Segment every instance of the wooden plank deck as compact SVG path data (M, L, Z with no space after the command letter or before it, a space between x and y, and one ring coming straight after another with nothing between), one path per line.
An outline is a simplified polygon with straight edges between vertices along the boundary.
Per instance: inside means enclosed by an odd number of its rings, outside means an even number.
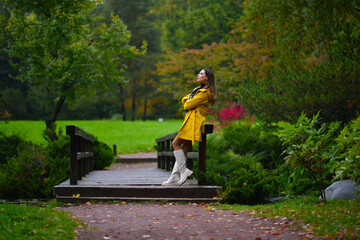
M182 186L161 186L161 183L167 180L171 173L157 168L136 168L134 169L123 169L109 170L93 171L86 176L79 180L77 185L70 185L69 179L62 183L54 187L54 195L59 200L75 201L102 200L154 200L208 202L211 201L218 201L217 192L222 187L216 186L199 186L195 179L189 180Z

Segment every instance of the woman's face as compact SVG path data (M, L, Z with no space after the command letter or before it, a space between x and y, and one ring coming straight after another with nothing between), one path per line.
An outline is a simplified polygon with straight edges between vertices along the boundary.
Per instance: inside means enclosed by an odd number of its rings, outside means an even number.
M207 77L204 69L202 70L201 70L197 76L197 82L201 83L205 83L206 82L208 78Z

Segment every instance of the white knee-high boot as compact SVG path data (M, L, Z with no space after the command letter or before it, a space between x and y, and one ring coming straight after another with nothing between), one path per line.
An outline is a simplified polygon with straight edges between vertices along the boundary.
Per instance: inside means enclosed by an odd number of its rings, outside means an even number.
M172 170L172 172L168 180L162 183L162 186L165 186L176 185L180 178L179 173L180 175L179 169L178 160L177 154L178 156L178 151L181 151L179 150L175 151L174 152L175 158L176 160Z
M177 161L179 165L178 164L180 175L180 179L178 183L176 183L180 186L184 184L189 176L190 176L194 173L192 171L186 168L186 160L187 160L184 152L181 148L179 151L178 157L176 161Z

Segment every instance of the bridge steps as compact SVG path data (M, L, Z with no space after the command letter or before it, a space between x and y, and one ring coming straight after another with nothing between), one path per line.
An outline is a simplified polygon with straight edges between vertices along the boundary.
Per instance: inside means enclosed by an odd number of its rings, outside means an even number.
M127 169L107 170L95 171L91 172L86 176L79 180L77 185L70 185L70 181L68 180L54 187L54 195L59 200L65 200L70 202L75 201L81 201L98 200L107 201L116 200L125 201L129 200L134 201L177 201L206 202L219 201L218 195L217 191L222 188L218 186L199 186L196 180L189 180L182 186L161 186L162 182L167 180L171 173L157 168L137 168L135 169Z

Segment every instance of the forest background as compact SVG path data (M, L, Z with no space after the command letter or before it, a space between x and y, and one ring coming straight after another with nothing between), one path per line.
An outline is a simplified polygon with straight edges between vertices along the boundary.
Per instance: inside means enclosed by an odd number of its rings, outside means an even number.
M321 110L320 116L325 121L338 121L346 122L357 116L359 108L359 33L359 7L356 1L322 3L318 1L283 1L277 2L212 0L200 1L163 0L143 1L108 0L96 4L93 10L86 13L98 17L95 21L98 26L104 23L110 25L112 21L112 14L118 16L131 35L128 44L140 49L146 40L148 53L131 56L120 64L117 81L107 82L106 87L93 85L88 88L83 88L64 100L59 93L47 84L26 80L9 62L9 56L19 69L28 63L9 51L2 51L0 69L1 93L1 112L3 118L37 120L50 118L58 102L62 100L64 104L58 114L58 119L107 119L112 118L126 120L168 118L182 118L182 112L178 100L196 86L194 82L197 72L203 68L211 68L215 72L219 97L215 109L223 109L228 102L237 103L245 107L248 112L259 119L271 122L283 120L295 122L303 111L311 116ZM93 74L101 81L106 82L106 78L99 74ZM8 38L1 38L6 49ZM14 80L10 75L17 76L18 80ZM3 30L3 36L10 35Z

